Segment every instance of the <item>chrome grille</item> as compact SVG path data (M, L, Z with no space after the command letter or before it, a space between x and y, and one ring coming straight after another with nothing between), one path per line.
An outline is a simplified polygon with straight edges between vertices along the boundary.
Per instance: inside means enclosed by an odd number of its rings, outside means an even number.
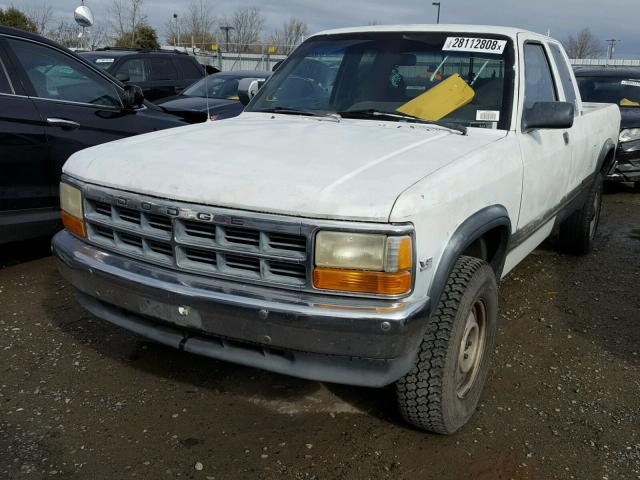
M251 281L295 288L309 287L308 256L308 237L302 234L300 223L281 220L264 220L265 215L257 219L220 213L211 208L194 206L186 204L180 207L169 206L157 200L104 188L86 187L85 192L85 216L89 241L109 248L120 253L179 270L211 276Z

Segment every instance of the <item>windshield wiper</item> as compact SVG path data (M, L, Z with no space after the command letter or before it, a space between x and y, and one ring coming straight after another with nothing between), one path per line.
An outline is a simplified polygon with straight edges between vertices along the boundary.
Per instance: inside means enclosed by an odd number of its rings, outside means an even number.
M438 126L461 133L463 135L467 135L467 127L446 122L427 120L411 115L397 112L390 112L371 109L364 109L360 110L350 110L339 112L339 115L345 118L351 117L360 118L389 118L412 123Z
M338 120L341 118L340 115L334 112L327 112L310 110L293 108L283 107L278 106L273 108L265 109L261 109L253 110L254 112L283 114L296 115L311 116L315 117L332 118Z

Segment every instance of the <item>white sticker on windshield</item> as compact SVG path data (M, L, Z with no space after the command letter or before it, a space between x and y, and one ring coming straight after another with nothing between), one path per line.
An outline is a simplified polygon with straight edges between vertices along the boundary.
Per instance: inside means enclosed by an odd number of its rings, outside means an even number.
M498 122L500 118L500 111L490 111L478 110L476 113L476 119L477 121L481 121Z
M623 85L631 86L640 87L640 80L622 80L621 83Z
M442 49L444 51L474 52L496 54L502 54L508 41L502 40L481 38L461 37L448 37Z
M97 60L96 58L96 63L113 63L115 59L113 58L98 58Z

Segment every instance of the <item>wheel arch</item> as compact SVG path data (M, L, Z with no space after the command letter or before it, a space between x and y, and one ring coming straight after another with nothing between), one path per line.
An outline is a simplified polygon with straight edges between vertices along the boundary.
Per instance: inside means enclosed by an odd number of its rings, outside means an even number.
M597 162L595 171L602 174L607 175L613 167L615 163L615 153L617 145L612 139L607 139L605 143L602 147L599 154Z
M511 232L511 222L506 208L501 205L493 205L484 208L475 213L464 221L456 230L449 240L438 264L429 289L429 296L434 307L438 304L445 285L458 258L462 255L467 255L485 260L492 267L497 278L501 277L507 253L507 247Z

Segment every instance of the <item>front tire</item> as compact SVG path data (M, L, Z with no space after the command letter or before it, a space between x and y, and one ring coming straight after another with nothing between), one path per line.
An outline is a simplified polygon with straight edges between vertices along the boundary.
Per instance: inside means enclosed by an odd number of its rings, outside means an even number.
M438 434L451 434L465 425L475 411L488 373L495 337L497 313L497 292L495 275L491 267L480 259L463 256L457 261L445 287L437 309L429 320L426 332L421 343L415 365L409 373L396 382L397 400L401 414L406 421L417 428Z

